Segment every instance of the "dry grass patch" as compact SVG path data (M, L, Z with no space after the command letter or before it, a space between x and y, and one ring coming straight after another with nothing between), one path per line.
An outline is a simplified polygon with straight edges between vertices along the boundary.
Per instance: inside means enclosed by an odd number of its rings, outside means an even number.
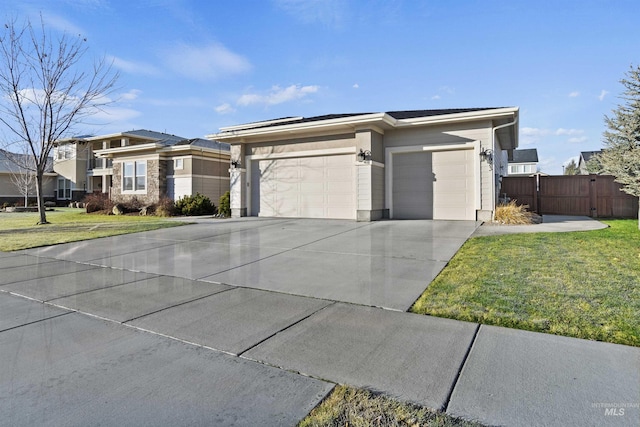
M521 225L533 224L539 222L539 216L527 210L530 206L526 205L518 205L516 200L513 200L506 204L501 204L496 207L494 220L500 224Z
M299 427L318 427L322 426L359 427L377 426L406 427L475 427L482 426L481 424L465 421L415 405L405 403L383 396L374 394L365 390L352 388L347 386L336 386L333 392L303 420L299 423Z

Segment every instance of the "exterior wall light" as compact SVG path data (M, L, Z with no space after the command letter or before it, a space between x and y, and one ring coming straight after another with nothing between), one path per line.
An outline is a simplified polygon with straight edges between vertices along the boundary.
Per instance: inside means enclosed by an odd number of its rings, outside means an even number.
M490 163L493 161L493 151L490 149L485 148L479 153L482 160L486 161Z
M241 164L240 160L232 160L231 162L231 166L235 169L236 169L240 168Z
M371 160L371 151L367 150L364 150L364 152L361 148L358 154L357 152L356 159L358 160L356 161L363 162L366 160Z

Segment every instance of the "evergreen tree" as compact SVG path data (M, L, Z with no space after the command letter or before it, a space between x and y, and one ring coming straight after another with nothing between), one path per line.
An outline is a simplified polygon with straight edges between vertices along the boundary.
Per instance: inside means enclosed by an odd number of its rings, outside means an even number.
M634 68L632 66L620 82L625 88L621 97L624 102L612 111L612 116L604 116L607 129L603 134L605 147L597 157L603 173L612 175L616 177L616 181L622 184L622 191L640 198L640 67ZM640 230L640 208L637 216L639 220L638 226Z
M579 173L579 169L574 159L572 159L564 168L564 175L578 175Z

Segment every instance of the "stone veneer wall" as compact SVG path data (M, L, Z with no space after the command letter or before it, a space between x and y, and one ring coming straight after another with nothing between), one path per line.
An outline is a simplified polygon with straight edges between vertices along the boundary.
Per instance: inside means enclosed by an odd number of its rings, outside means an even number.
M122 171L123 163L119 162L113 164L113 168L111 200L124 203L135 199L144 204L152 204L158 202L161 196L166 195L167 184L166 180L167 162L159 160L147 160L147 189L146 194L122 194Z

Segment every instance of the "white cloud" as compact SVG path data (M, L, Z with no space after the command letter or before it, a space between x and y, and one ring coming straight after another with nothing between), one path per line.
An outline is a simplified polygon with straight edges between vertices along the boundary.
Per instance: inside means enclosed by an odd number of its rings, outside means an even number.
M161 70L156 67L152 65L141 62L128 61L114 56L108 56L107 61L111 62L113 66L127 73L138 75L157 76L162 74Z
M346 19L347 11L347 3L341 0L274 0L276 6L280 8L298 20L306 24L318 22L327 26L334 27L342 27Z
M204 46L193 46L181 43L174 46L164 53L168 66L178 73L190 78L197 80L206 80L217 79L228 76L248 72L252 67L250 62L244 57L229 50L220 43L214 43Z
M285 88L276 85L272 87L268 93L264 94L250 93L242 95L236 102L236 104L243 106L262 104L269 106L283 103L303 98L310 94L318 92L319 87L315 85L302 86L298 85L292 85Z
M64 32L71 35L81 35L85 36L87 33L85 30L66 19L58 15L53 14L48 12L43 12L42 15L44 23L49 27L59 31Z
M435 95L431 97L431 100L437 100L441 99L440 95Z
M215 108L215 111L220 114L226 114L231 113L236 111L230 104L226 103L220 105Z
M568 94L569 97L576 97L580 96L580 92L578 91L574 91Z
M141 90L135 89L131 89L131 90L121 95L120 94L120 99L123 100L131 101L137 99L142 92Z
M352 86L354 89L358 89L359 88L359 84L357 83L356 83Z
M557 135L580 135L584 133L584 131L579 129L569 129L559 128L554 132L556 136Z
M580 136L582 137L577 137L569 138L568 142L571 143L581 143L586 141L589 139L585 136Z
M609 92L609 91L604 90L603 89L598 97L598 99L601 101L603 101L607 94L608 96Z
M535 128L528 127L524 127L520 129L521 134L525 136L537 137L549 134L549 132L547 129Z

